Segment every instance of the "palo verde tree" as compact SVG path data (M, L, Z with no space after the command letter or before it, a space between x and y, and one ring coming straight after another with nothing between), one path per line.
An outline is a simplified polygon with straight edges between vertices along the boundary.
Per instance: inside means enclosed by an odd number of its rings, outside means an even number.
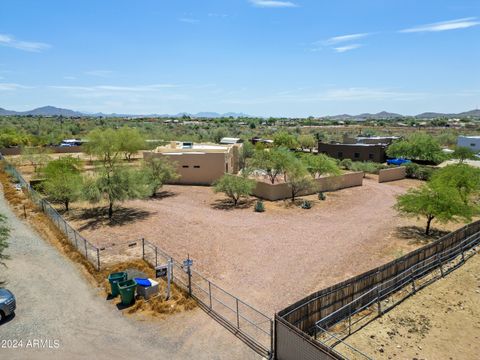
M324 154L312 155L314 154L304 154L301 158L302 162L304 163L309 174L315 179L324 175L338 175L341 173L339 168L335 160L331 158Z
M396 141L389 146L387 150L387 156L395 158L405 158L415 160L427 161L435 163L439 163L445 159L445 155L442 151L441 147L437 140L430 135L423 133L414 133L406 139Z
M164 184L175 180L179 178L179 174L177 172L175 164L165 158L154 157L150 157L145 159L142 170L144 173L146 178L145 179L147 183L150 187L150 193L152 197L155 197L157 192Z
M297 158L293 158L287 165L285 169L285 174L286 182L290 188L291 194L291 199L293 203L296 198L300 194L305 191L313 190L316 184L309 174L308 170L301 160Z
M60 202L64 204L66 212L67 210L68 212L70 203L79 199L82 195L83 179L81 173L81 160L71 157L64 157L57 160L50 161L43 170L45 180L43 184L43 188L48 197L54 202Z
M430 181L435 187L443 187L455 189L464 203L468 205L470 203L474 204L475 203L480 192L480 169L461 163L457 164L453 164L437 170L433 174Z
M304 134L298 136L298 141L299 145L302 149L303 150L308 149L311 153L315 147L317 142L314 136L310 134Z
M239 200L243 197L248 197L252 193L255 186L255 180L249 179L247 175L241 176L234 175L230 174L226 174L214 183L214 192L218 193L219 192L223 193L232 200L235 207L238 205Z
M115 203L133 199L140 199L148 197L151 193L151 187L147 180L144 172L134 169L117 165L111 170L102 169L98 172L96 177L90 177L85 179L84 194L85 199L93 203L97 203L105 199L108 203L108 216L110 220L113 216L113 210Z
M113 208L115 203L131 199L143 198L151 195L152 187L145 171L139 170L124 166L119 160L120 155L122 151L118 138L118 134L112 129L101 130L96 128L89 135L86 149L88 154L95 155L99 160L100 166L95 169L95 177L86 179L84 189L84 197L91 202L96 203L103 199L108 202L108 217L111 219L113 215Z
M30 164L34 169L35 174L38 174L39 170L48 163L51 159L49 155L50 151L46 148L40 147L24 147L21 151L21 161Z
M400 213L406 216L417 216L425 217L427 222L426 225L425 234L429 236L432 221L435 219L442 223L461 220L470 221L472 217L477 211L476 207L463 201L460 195L456 189L444 186L433 185L428 183L419 188L411 189L406 193L398 197L395 207Z
M467 160L470 159L475 159L475 155L474 151L473 151L467 147L465 147L457 146L451 156L453 159L457 159L461 165L462 164Z
M293 135L289 133L284 131L280 131L274 135L274 146L278 147L282 147L288 149L293 149L297 148L299 144L298 143L297 138Z
M130 161L132 156L140 150L145 148L145 141L143 137L140 133L138 129L134 128L127 127L123 127L117 130L116 136L116 140L118 141L119 150L123 153L126 160Z
M285 178L285 171L288 166L291 162L295 160L295 156L288 149L280 147L280 148L265 149L261 150L256 150L254 155L250 163L251 168L264 171L272 184L276 183L275 182L282 173Z

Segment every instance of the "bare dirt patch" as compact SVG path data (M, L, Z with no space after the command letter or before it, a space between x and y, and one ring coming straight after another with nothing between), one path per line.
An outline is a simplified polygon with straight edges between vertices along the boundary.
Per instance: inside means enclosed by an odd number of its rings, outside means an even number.
M319 289L380 265L419 246L423 242L400 235L398 229L402 227L423 226L423 221L400 218L392 207L395 203L395 197L413 186L418 186L421 182L409 179L388 183L378 184L375 179L366 178L363 186L327 193L327 199L321 202L316 195L302 197L313 202L313 209L306 210L294 205L289 201L265 202L266 212L254 213L252 200L235 209L230 208L222 194L214 194L210 187L164 186L164 195L149 200L124 202L121 207L147 215L121 224L115 214L113 221L95 219L96 225L91 227L90 220L83 217L84 209L92 208L89 204L76 205L67 216L70 222L80 229L86 238L99 245L132 240L144 237L180 260L189 254L195 261L195 268L227 290L267 312L271 313ZM462 224L453 224L448 226L437 226L442 231L452 230Z
M347 343L377 359L477 359L480 352L480 255L477 253L462 266L443 278L423 289L394 308L382 317L375 320L359 331L346 339Z

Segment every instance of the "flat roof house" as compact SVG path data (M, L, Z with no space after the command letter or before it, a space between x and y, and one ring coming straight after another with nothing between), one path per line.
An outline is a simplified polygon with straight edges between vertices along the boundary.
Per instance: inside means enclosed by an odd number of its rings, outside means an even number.
M320 141L318 144L318 153L323 153L331 157L342 160L343 159L350 159L354 161L369 161L381 163L386 162L386 146L382 144L365 144L359 143L353 144L331 143L324 143Z
M190 142L181 142L173 141L167 145L157 147L155 150L143 153L144 160L150 157L165 157L172 162L176 164L177 172L181 177L175 182L179 184L202 185L210 185L220 178L226 173L236 174L239 170L239 150L242 144L227 144L223 145L204 143L197 144Z
M457 146L469 148L471 150L476 153L480 153L480 136L459 136L457 140Z

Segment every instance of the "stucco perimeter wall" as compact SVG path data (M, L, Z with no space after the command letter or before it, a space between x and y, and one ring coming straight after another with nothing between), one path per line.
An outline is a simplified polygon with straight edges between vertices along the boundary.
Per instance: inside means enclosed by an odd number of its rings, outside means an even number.
M144 159L153 156L166 158L176 165L177 171L180 176L180 178L173 183L179 184L200 185L210 185L218 179L223 176L226 171L226 159L225 153L195 153L191 154L187 153L182 153L178 155L144 152Z
M301 195L309 195L320 191L324 192L337 190L345 188L363 185L363 180L364 172L356 172L354 173L349 173L338 176L327 177L321 178L316 180L317 184L317 188L300 194ZM253 195L260 198L273 201L285 199L291 197L291 190L287 183L280 183L272 184L260 181L258 181L254 190Z
M406 178L406 167L401 166L403 167L400 167L385 169L380 170L379 173L378 181L379 183L392 181L399 180Z

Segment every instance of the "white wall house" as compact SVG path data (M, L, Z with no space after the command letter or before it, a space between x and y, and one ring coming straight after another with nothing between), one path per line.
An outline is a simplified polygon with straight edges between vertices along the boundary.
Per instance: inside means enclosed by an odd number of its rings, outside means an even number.
M457 146L461 147L465 147L477 153L480 152L480 136L459 136L457 142Z

